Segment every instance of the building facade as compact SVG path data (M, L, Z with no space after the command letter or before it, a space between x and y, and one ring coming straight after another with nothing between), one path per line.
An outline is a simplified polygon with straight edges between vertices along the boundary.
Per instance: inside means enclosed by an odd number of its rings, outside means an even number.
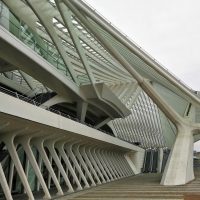
M193 166L193 143L199 139L200 118L199 111L200 102L198 93L189 88L171 74L156 61L99 14L85 3L79 0L0 0L0 164L0 198L11 200L17 195L33 200L42 197L48 199L99 185L144 172L162 173L161 185L178 185L185 184L194 179Z

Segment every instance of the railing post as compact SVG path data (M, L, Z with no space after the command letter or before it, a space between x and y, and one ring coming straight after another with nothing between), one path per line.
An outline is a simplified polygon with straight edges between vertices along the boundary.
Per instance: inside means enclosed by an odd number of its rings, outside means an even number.
M16 91L15 94L18 99L19 99L18 93Z
M47 57L46 59L48 62L49 52L49 44L47 42L47 51L46 49L47 53Z

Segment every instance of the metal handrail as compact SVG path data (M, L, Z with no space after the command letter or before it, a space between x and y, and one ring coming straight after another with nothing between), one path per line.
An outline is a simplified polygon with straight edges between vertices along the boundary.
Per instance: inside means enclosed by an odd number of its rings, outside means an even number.
M60 111L41 104L33 99L32 99L28 97L18 93L19 92L15 92L1 86L0 87L0 92L2 92L16 98L31 104L35 106L39 107L46 110L59 115L63 117L67 118L80 123L92 128L96 129L97 130L94 126L90 124L85 122L81 122L79 119L68 114L64 113ZM109 135L112 136L111 133L101 129L98 129L98 131L100 131Z
M66 69L65 73L61 73L63 74L71 81L73 82L71 77L69 74L68 68L66 66L63 61L61 62L60 58L57 58L56 62L55 60L56 58L52 56L52 52L49 50L48 45L49 47L48 43L43 40L46 48L45 49L34 39L34 35L31 39L32 40L25 40L32 34L33 36L33 33L38 35L40 37L35 31L26 24L24 22L20 22L24 24L23 26L20 26L20 28L4 15L1 15L1 18L4 18L4 20L8 21L11 26L11 28L9 25L9 28L5 26L5 25L1 23L0 25L4 27L6 29L21 41L26 45L36 52L39 55L55 67L60 71L64 71L61 69ZM23 27L26 26L27 28L23 30L22 27ZM59 67L62 66L62 68ZM23 37L25 36L26 38ZM12 30L13 28L13 32Z

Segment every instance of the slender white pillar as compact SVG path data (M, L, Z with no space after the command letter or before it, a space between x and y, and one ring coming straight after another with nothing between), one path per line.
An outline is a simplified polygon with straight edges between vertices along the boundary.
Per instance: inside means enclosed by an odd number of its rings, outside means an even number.
M13 141L15 136L16 135L7 135L2 138L2 139L6 145L7 148L15 166L20 178L22 183L29 198L29 200L34 200L34 197L29 184L24 171L22 166L18 155Z
M158 166L158 172L161 173L162 169L163 155L163 149L161 148L159 149L159 153Z
M1 163L0 164L0 184L2 188L4 193L7 200L13 200L12 195L11 197L11 192L7 182L6 179L3 169Z
M13 177L14 173L14 164L11 158L9 173L9 187L12 192Z
M79 145L75 145L74 147L74 151L76 156L80 162L82 166L85 171L85 172L92 183L92 186L96 186L96 185L92 176L88 169L88 168L85 163L79 151Z
M102 150L102 153L106 155L107 159L107 161L115 174L115 175L117 179L120 178L120 174L117 164L116 166L114 162L113 164L113 159L112 158L109 154L107 150Z
M44 142L42 138L38 138L40 139L35 139L33 142L42 158L46 166L46 167L51 175L52 179L53 180L56 187L58 191L57 195L62 195L64 194L60 185L58 181L54 171L48 158L45 151L43 146L43 142Z
M60 143L57 143L56 146L59 152L65 163L67 167L67 168L70 172L73 177L74 181L75 181L77 186L77 190L82 190L82 187L75 172L75 171L72 166L66 153L64 150L64 142Z
M49 172L48 175L48 177L47 184L49 190L51 186L51 173ZM52 165L53 159L51 153L49 156L49 161L52 167Z
M39 154L38 166L40 171L42 170L42 158ZM36 190L39 191L40 187L40 182L38 178L37 181L37 186Z
M116 167L120 176L120 178L123 177L123 170L117 161L113 152L108 152L109 158L110 156L111 161L115 167Z
M116 153L115 156L118 161L118 162L121 166L122 170L123 168L124 174L125 177L129 175L129 173L128 166L129 166L127 162L127 167L125 164L123 159L121 155ZM125 160L125 157L124 158Z
M23 148L26 153L28 161L29 160L31 164L31 166L32 166L36 176L37 176L38 180L42 187L45 194L44 199L50 199L51 197L51 196L46 185L42 175L39 167L36 160L34 155L31 149L30 144L30 138L28 137L23 137L18 140L18 142L20 142L22 144Z
M85 146L83 146L80 148L80 152L87 164L94 176L97 182L97 184L101 184L100 180L97 174L90 161L85 151Z
M117 179L117 178L114 172L112 167L108 161L108 158L105 153L102 153L102 149L99 149L98 151L100 157L101 155L102 160L106 166L106 167L108 170L113 179L113 180Z
M48 149L50 153L51 154L54 161L61 173L63 178L64 178L66 185L68 188L68 192L72 192L74 191L73 188L63 167L55 150L54 146L54 142L51 140L47 140L49 141L45 142L45 145Z
M114 162L116 166L120 169L121 175L123 178L125 176L125 172L121 164L117 158L117 157L115 152L111 152L109 153Z
M82 171L80 166L79 163L78 163L76 158L72 150L72 148L73 144L69 144L65 146L67 147L66 148L67 152L75 166L84 183L85 183L85 188L89 188L90 187L86 178L83 173L83 171Z
M91 153L93 157L97 163L103 174L106 179L106 182L110 182L110 179L107 174L103 166L99 160L99 159L96 154L95 151L94 147L91 151Z
M58 170L58 174L57 175L59 183L61 183L61 172L62 171ZM61 155L59 153L59 159L61 163ZM65 171L67 176L68 176L67 171Z
M95 169L99 176L100 179L101 177L102 183L106 183L106 181L103 175L103 174L100 169L97 163L93 157L93 155L91 153L91 147L90 147L86 149L85 149L88 156L88 157L93 165Z
M30 166L29 165L29 161L27 156L25 156L25 173L28 181L29 174L29 170ZM24 189L24 193L26 193L25 187Z

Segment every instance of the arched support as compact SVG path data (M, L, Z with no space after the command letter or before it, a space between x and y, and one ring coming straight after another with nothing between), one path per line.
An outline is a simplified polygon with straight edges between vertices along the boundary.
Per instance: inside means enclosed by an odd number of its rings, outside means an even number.
M58 190L57 195L62 195L64 194L60 185L55 174L51 164L48 158L44 149L43 142L44 144L44 139L40 138L39 139L35 139L34 138L33 143L37 149L44 162L46 166L46 167L51 175L51 179L52 178L57 189Z
M101 160L103 164L106 168L104 169L106 169L108 173L111 178L111 180L116 180L117 178L115 173L114 172L114 171L110 165L107 158L105 154L102 153L102 149L98 149L97 151L99 156L99 158L103 158Z
M92 186L96 186L96 185L92 176L88 168L81 155L79 151L79 149L80 145L74 145L74 153L82 166L85 171L85 174L87 174L87 176L90 180L92 184L90 185Z
M111 121L111 118L109 117L107 118L106 118L100 122L95 125L95 128L98 129L100 128L106 124L110 121Z
M51 140L46 140L48 141L43 144L48 148L48 149L50 153L58 168L58 170L60 170L61 175L62 173L62 177L63 177L67 187L68 187L68 192L72 192L74 191L72 186L64 169L60 160L59 159L59 158L56 152L54 147L55 143L55 142Z
M80 152L87 164L89 168L93 174L97 182L97 184L101 184L101 182L97 174L97 173L91 163L91 162L88 157L85 150L85 146L81 146L80 148Z
M33 153L31 149L30 143L30 139L32 138L29 137L22 137L19 142L23 147L24 151L25 151L27 156L27 160L30 161L31 164L35 172L36 177L37 175L38 180L42 187L45 194L44 199L51 199L51 196L46 185L42 175L41 172L41 171L38 165ZM28 173L29 168L27 168L26 173Z
M104 168L102 163L101 163L99 158L98 157L96 153L96 149L94 147L91 152L91 153L93 157L97 163L103 174L106 179L106 182L110 182L110 179L107 173L106 172L105 168Z
M8 134L4 135L1 139L5 143L12 160L15 166L17 173L18 171L19 176L24 188L29 200L34 200L34 197L29 184L25 173L23 167L21 163L14 143L14 139L16 135L22 132L26 131L26 129L22 129L24 130L20 130L17 132L12 134Z
M91 152L91 147L89 147L85 149L89 159L90 159L91 163L93 164L94 168L98 174L102 181L102 183L106 183L106 181L104 177L102 172L101 172L100 168L94 158Z
M118 170L119 169L116 169L114 164L112 163L112 159L113 158L109 157L108 152L104 149L101 150L102 155L104 155L108 158L106 159L108 164L111 169L112 173L113 171L114 176L116 179L120 178L120 176Z
M113 152L107 152L107 154L109 157L109 158L113 164L113 166L115 166L117 170L118 168L118 173L119 173L121 178L122 177L124 176L123 170L120 165L116 159L116 157Z
M70 145L66 145L66 150L68 154L75 166L85 185L85 188L89 188L90 187L86 178L83 173L79 164L72 150L72 148L73 144L68 144Z
M71 99L69 94L69 97L65 98L67 97L58 96L60 95L55 95L55 96L51 98L39 106L43 108L48 108L54 105L62 103L71 103L73 102L72 97Z
M66 153L64 150L64 146L65 142L58 142L60 143L56 143L56 145L55 145L59 152L65 163L68 168L68 169L72 175L74 179L75 183L76 181L77 186L77 190L82 190L82 187L75 172L75 171L72 166Z

